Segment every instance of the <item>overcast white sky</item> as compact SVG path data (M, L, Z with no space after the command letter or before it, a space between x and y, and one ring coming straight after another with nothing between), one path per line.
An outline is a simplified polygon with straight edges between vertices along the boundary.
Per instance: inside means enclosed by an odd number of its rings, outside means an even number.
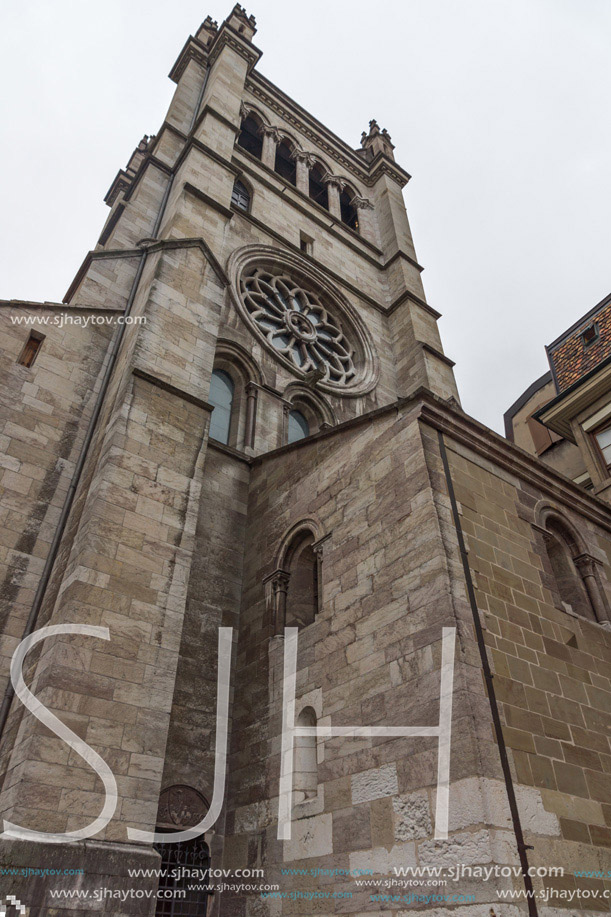
M354 147L372 116L392 134L397 160L412 174L406 200L429 303L444 314L440 326L446 353L453 358L465 410L500 431L503 412L528 384L548 369L543 347L610 291L611 119L609 115L611 15L610 0L351 0L256 0L245 8L257 18L256 44L264 51L258 69ZM175 85L166 77L183 44L208 13L220 22L231 10L232 0L129 0L3 0L0 35L3 142L0 149L5 200L0 228L2 260L0 298L61 300L86 251L93 247L108 211L101 199L143 134L157 132Z

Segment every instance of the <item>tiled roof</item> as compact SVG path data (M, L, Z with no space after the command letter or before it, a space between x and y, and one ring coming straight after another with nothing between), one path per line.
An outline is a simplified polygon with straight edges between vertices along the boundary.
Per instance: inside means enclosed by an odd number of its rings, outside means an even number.
M558 390L562 392L575 383L605 360L611 356L611 296L609 296L546 349ZM598 338L588 345L584 343L582 333L594 323L598 330Z

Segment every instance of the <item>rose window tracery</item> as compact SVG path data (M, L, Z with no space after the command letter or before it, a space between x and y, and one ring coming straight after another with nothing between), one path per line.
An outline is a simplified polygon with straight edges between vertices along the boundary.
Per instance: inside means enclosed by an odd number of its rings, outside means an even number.
M345 386L352 382L356 375L354 348L335 314L331 314L320 296L286 273L276 274L260 265L241 277L241 291L244 303L249 315L271 346L302 372L321 371L321 380L340 386Z

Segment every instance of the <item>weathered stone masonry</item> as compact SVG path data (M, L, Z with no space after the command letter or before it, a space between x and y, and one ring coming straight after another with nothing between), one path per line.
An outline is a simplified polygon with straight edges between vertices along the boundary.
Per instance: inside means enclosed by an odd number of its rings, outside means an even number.
M573 878L573 869L611 870L610 652L611 517L607 505L464 415L437 327L438 312L427 303L401 191L410 177L395 161L391 138L373 122L355 151L259 73L254 21L238 5L219 27L208 18L187 42L171 72L176 92L159 133L143 140L108 192L109 219L70 287L64 304L0 302L0 574L2 680L21 638L99 392L103 402L36 625L82 622L109 627L110 641L67 635L49 640L26 661L31 691L110 764L118 783L117 813L102 834L80 843L2 840L0 858L13 866L84 867L84 875L43 879L0 878L0 894L17 894L34 915L154 915L154 899L50 900L50 889L156 890L156 878L130 879L128 869L160 864L152 845L132 843L126 831L190 827L210 804L213 791L218 627L233 627L229 761L223 814L204 839L215 867L259 867L286 892L314 889L352 893L342 899L263 899L257 894L213 895L207 905L213 915L352 914L383 910L482 917L529 914L524 902L499 906L495 887L525 888L522 878L464 882L455 890L475 901L437 906L372 903L370 890L329 872L368 869L385 879L396 865L520 864L507 792L515 794L530 865L564 866L568 875L549 886L602 891L609 881ZM298 637L297 710L323 725L434 725L438 721L442 627L457 628L448 839L433 838L438 744L436 738L319 739L294 807L292 840L277 840L282 708L283 620L291 620L295 584L304 580L315 572L299 608L313 611ZM11 822L46 833L79 830L99 814L104 800L101 782L86 762L13 700L0 747L0 814ZM18 363L30 328L12 323L12 316L120 316L127 310L143 324L39 325L46 338L31 368ZM276 283L269 328L253 320L243 297L242 279L259 265ZM214 375L228 374L234 390L225 442L209 437ZM505 783L473 615L481 621L511 774ZM561 526L572 544L562 592L549 551L549 536ZM325 367L349 351L355 374L343 388ZM324 355L313 374L299 370L300 341ZM284 142L295 165L295 181L275 169L276 148ZM476 605L469 603L457 526L464 536ZM584 898L567 911L583 917L609 909ZM309 435L288 443L294 411L306 422ZM440 447L440 433L457 502L455 519ZM307 312L297 290L319 297L320 311ZM286 868L328 870L326 875L281 876ZM120 345L106 389L102 381L120 332ZM311 175L319 176L326 198L311 195ZM539 903L541 917L568 912ZM233 195L238 181L249 203ZM243 139L255 124L251 148Z

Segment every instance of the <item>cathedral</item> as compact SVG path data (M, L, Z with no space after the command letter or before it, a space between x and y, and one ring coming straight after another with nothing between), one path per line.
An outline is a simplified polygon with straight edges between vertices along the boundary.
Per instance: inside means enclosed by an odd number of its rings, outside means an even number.
M506 439L462 411L450 358L443 352L434 305L427 303L402 193L411 176L397 162L390 134L372 119L355 150L260 73L255 18L237 4L220 26L208 17L182 49L169 75L177 88L157 134L144 137L107 192L109 215L94 249L87 254L62 302L0 301L0 577L2 706L0 712L0 913L46 917L269 917L376 913L464 917L587 917L608 912L611 904L611 432L611 326L605 302L548 350L552 372L508 411ZM561 439L571 462L546 461Z

